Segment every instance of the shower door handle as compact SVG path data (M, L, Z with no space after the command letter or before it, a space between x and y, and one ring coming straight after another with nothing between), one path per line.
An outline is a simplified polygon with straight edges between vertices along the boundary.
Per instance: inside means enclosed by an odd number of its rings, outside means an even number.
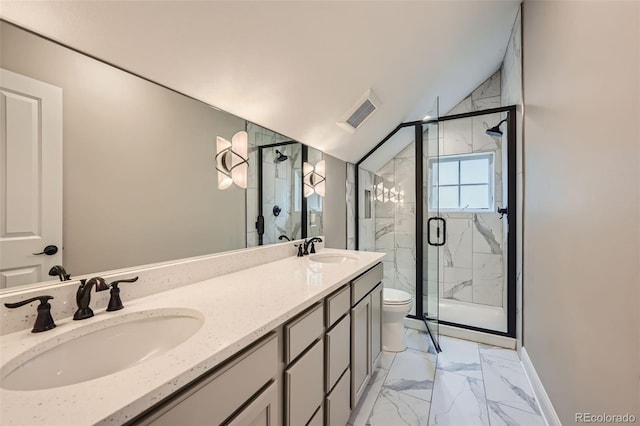
M427 222L427 241L429 245L436 246L442 246L446 244L446 222L444 218L438 217L430 217ZM431 225L432 221L437 222L436 233L436 240L434 243L431 238L432 230L431 232L432 227Z
M259 235L263 235L264 233L264 216L260 215L259 215L255 224L257 232Z

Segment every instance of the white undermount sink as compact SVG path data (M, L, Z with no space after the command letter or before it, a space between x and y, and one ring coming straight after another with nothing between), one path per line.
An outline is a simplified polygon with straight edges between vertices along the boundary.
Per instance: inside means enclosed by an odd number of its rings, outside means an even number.
M309 260L314 262L321 263L337 263L354 262L358 259L356 257L338 253L321 253L319 254L314 254L309 256Z
M54 388L78 383L106 376L134 366L160 355L181 344L198 331L204 322L204 317L198 312L190 309L166 308L125 314L99 322L95 322L43 342L6 363L0 372L0 387L10 390L36 390Z

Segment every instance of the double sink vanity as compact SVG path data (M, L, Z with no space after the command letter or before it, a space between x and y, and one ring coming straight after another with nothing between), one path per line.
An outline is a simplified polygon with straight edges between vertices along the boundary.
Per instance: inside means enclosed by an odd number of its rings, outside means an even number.
M128 275L140 272L140 280L130 286L147 286L147 295L134 298L130 287L122 287L124 309L113 312L103 310L104 300L96 301L94 318L74 322L71 317L56 318L57 328L41 333L30 333L30 327L1 336L0 396L2 425L75 425L108 424L164 425L185 424L277 425L344 425L362 394L381 351L382 283L382 254L326 249L306 257L295 257L293 243L279 248L279 254L267 254L268 246L200 258L190 262L158 267L171 276L181 273L193 275L195 280L167 289L167 283L154 293L149 279L157 270L126 271ZM208 279L202 279L203 270L226 264ZM4 296L2 301L17 302L32 294ZM24 312L3 310L3 323L12 315L24 317ZM59 297L49 302L67 304L69 298ZM248 255L253 258L253 265L243 266Z

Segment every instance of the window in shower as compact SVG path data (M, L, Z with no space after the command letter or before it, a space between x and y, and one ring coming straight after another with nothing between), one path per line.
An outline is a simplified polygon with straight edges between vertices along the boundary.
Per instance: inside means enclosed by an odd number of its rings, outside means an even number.
M493 210L494 190L493 186L494 164L494 152L463 155L441 156L437 158L430 158L428 163L430 178L429 195L429 207L433 210L439 207L440 211L486 211Z

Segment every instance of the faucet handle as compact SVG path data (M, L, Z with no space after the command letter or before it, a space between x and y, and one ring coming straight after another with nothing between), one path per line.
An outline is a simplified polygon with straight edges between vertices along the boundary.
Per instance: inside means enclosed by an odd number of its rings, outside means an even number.
M36 333L46 331L55 328L56 326L50 312L51 306L47 301L54 298L54 297L46 295L42 296L38 296L15 303L5 303L6 308L14 309L31 303L39 299L40 304L37 308L37 317L33 328L31 332Z
M310 245L311 246L309 251L310 251L311 255L312 254L316 253L315 245L316 244L312 241Z
M62 265L56 265L52 267L51 268L48 273L49 276L58 276L61 282L62 281L66 281L71 280L71 276L66 271Z
M301 244L296 244L293 246L297 247L297 257L303 257L303 243L299 243Z
M106 311L116 311L121 309L124 307L121 300L120 295L120 290L118 286L121 283L129 283L136 282L140 278L136 276L136 277L129 279L118 280L113 282L109 284L111 286L110 295L110 299Z

